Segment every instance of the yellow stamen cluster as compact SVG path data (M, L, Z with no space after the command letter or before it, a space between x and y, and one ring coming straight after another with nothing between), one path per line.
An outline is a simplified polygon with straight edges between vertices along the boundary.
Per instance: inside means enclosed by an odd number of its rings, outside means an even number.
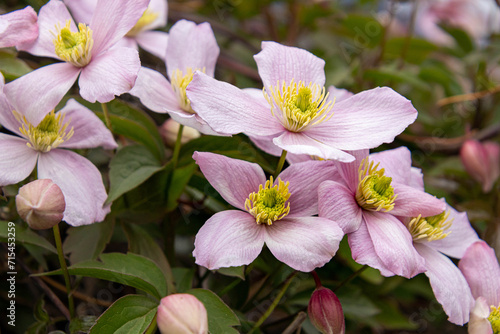
M489 316L488 319L491 325L493 332L493 334L500 334L500 304L498 307L492 306L491 307L491 311Z
M302 81L296 83L293 79L288 86L285 82L278 82L277 86L270 88L269 95L264 87L264 95L271 107L272 114L280 120L284 127L293 132L301 132L307 127L329 120L334 115L331 111L335 101L328 101L328 94L325 89L317 84L310 83L306 86Z
M15 117L21 123L20 132L30 141L26 144L29 147L40 152L48 152L52 149L56 148L64 142L70 139L74 135L73 126L67 133L66 131L70 122L64 123L65 116L60 113L56 115L54 111L52 111L48 114L45 117L36 127L29 123L25 117L14 111L13 112Z
M152 11L148 8L139 19L135 25L126 35L126 36L130 37L134 37L135 36L144 30L144 28L151 24L151 23L157 19L158 15L159 14L153 11Z
M290 196L288 188L289 182L284 183L279 177L278 180L278 184L273 186L273 177L271 176L264 186L261 184L257 193L254 192L249 195L245 202L245 209L255 217L257 224L261 224L264 223L271 226L273 222L281 219L290 213L290 204L286 203Z
M92 56L91 51L94 42L92 36L92 31L89 27L82 23L81 22L78 26L79 31L73 33L70 29L70 21L68 20L62 29L59 25L56 28L57 32L53 41L55 48L55 53L63 60L72 64L77 67L85 67L90 61Z
M187 112L194 114L194 112L191 107L190 101L187 97L186 93L186 89L190 82L192 81L194 72L198 70L205 72L205 68L201 69L194 69L194 71L191 67L187 67L185 75L181 70L177 69L172 73L171 78L171 85L174 91L177 96L179 103L182 109Z
M385 171L383 168L378 170L379 164L378 162L375 166L373 161L369 163L369 158L368 157L362 160L358 170L359 184L356 193L356 199L359 205L366 210L375 211L382 211L386 212L391 211L394 207L394 202L397 196L394 193L393 187L391 186L392 178L384 175Z
M446 233L446 232L452 224L453 219L448 220L449 215L449 211L443 211L442 213L434 216L426 217L421 217L421 215L417 216L419 217L412 218L408 225L408 228L411 234L414 241L418 241L425 240L430 241L439 240L445 238L450 232Z

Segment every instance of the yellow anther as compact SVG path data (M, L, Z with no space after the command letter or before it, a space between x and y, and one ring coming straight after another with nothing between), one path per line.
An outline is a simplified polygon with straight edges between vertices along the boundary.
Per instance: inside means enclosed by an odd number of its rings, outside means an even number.
M500 305L496 306L498 307L492 306L491 305L491 310L488 319L491 325L493 332L493 334L500 334Z
M452 224L453 219L448 220L449 215L449 211L443 211L442 213L434 216L426 217L421 217L421 214L417 217L412 218L408 225L408 228L411 234L414 241L418 241L425 240L429 241L438 240L445 238L450 232L446 233L446 232Z
M278 184L273 186L273 178L271 175L270 180L267 180L264 186L261 184L257 193L254 192L249 195L245 202L245 209L255 217L257 224L261 224L264 223L268 225L272 225L272 223L285 217L290 212L290 204L286 202L289 199L290 195L288 188L289 182L284 183L279 177L278 180Z
M200 69L194 69L194 70L190 67L186 68L186 73L178 69L173 72L171 76L171 85L174 91L177 96L179 103L182 109L187 112L192 114L196 113L192 110L190 102L186 94L186 89L189 84L192 80L195 71L198 70L204 73L206 68Z
M53 41L55 48L55 53L63 60L72 64L77 67L85 67L90 61L92 56L91 52L93 45L92 30L84 24L80 23L78 26L79 31L75 32L71 31L70 26L71 22L68 20L63 28L58 25L55 27L57 32Z
M148 8L139 19L135 25L126 35L127 36L131 37L135 36L141 32L148 26L157 19L158 15L158 13L152 11Z

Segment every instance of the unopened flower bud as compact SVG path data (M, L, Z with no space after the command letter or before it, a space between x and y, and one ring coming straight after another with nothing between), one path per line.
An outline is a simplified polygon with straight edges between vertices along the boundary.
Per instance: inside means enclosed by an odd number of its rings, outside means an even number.
M500 174L500 146L494 142L487 142L481 143L476 140L467 140L462 146L460 153L462 162L466 170L472 178L481 183L484 192L489 192Z
M180 126L181 125L171 118L164 122L160 129L160 133L166 145L173 147L175 144ZM193 139L200 137L200 132L193 128L186 126L183 129L181 140L181 143L184 144L188 142Z
M329 289L322 287L318 287L313 293L309 302L308 309L308 314L313 325L323 334L345 334L345 324L343 312L341 304L336 295Z
M208 323L207 312L203 304L195 296L188 294L173 294L163 298L158 308L157 321L158 328L162 334L204 334L208 333Z
M60 188L49 179L40 179L29 183L20 188L16 200L16 204L17 210L21 218L33 229L47 229L52 227L59 223L63 218L66 204L64 196Z

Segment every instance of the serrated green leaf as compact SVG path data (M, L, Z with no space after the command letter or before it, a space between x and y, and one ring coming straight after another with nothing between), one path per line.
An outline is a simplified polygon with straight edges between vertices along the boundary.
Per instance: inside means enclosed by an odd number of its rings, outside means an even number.
M152 153L145 147L141 145L133 145L131 146L127 146L118 151L111 161L110 166L109 179L110 177L110 188L107 201L108 204L112 202L125 193L137 187L153 175L164 168Z
M31 245L38 246L54 253L58 253L57 252L56 248L49 242L44 238L39 235L28 227L20 224L15 224L15 238L16 242L25 245ZM8 235L13 232L9 230L9 223L5 221L0 221L0 239L2 242L6 242L10 236Z
M178 205L178 200L183 192L185 187L189 181L194 172L197 168L197 166L194 162L184 167L178 168L174 170L168 193L166 210L171 211L175 209Z
M97 320L97 321L91 329L90 334L112 333L117 334L121 333L125 334L132 333L143 333L154 320L159 302L145 296L139 295L128 295L116 300Z
M204 305L207 310L209 331L212 334L221 334L238 333L238 331L232 327L241 325L238 318L234 313L216 294L209 290L203 289L193 289L186 292L198 298Z

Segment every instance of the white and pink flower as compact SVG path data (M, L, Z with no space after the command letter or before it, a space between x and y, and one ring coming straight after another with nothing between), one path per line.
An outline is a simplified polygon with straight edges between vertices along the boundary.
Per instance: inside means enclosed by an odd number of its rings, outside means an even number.
M26 43L30 43L37 39L39 31L38 32L37 15L31 6L26 7L26 8L8 13L0 16L0 48L24 45Z

